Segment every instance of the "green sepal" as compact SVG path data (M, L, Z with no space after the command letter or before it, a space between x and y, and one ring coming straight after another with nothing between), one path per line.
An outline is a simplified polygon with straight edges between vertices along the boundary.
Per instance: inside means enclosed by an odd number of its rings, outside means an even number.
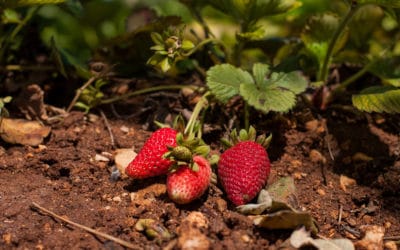
M191 170L193 170L194 172L198 172L199 171L199 167L197 163L195 163L191 164L191 168L190 166Z
M194 154L199 155L206 157L210 152L210 147L207 145L204 145L196 147L193 151Z
M152 40L155 44L164 46L164 41L161 34L160 34L156 32L152 32L150 35Z
M242 129L240 130L238 134L236 129L233 129L228 137L229 138L221 138L220 143L221 141L221 143L225 149L229 148L238 143L244 141L253 141L259 144L265 148L266 149L268 148L272 139L272 135L271 133L268 137L264 134L257 136L257 134L256 129L252 126L250 126L248 130Z
M255 141L256 139L256 131L254 127L252 126L250 126L248 132L248 140Z
M182 145L184 142L184 138L182 133L180 131L176 136L176 141L178 145Z
M165 47L162 45L155 45L149 48L152 50L159 51L161 51L165 50Z
M181 161L187 163L192 161L192 157L193 157L192 153L190 149L184 146L177 146L172 149L170 157L171 156L172 156L174 160L179 161L177 162Z
M261 134L263 135L258 136L256 140L256 142L263 146L263 147L267 149L269 146L271 142L272 138L272 134L270 134L267 138L265 134Z
M241 129L239 132L239 139L240 141L244 141L248 140L248 134L246 130L245 129Z
M173 127L176 131L183 132L185 129L185 125L186 127L185 121L182 115L180 114L176 116L173 122Z
M211 166L217 166L218 162L219 162L220 156L216 154L211 155L208 159L208 160Z
M220 140L222 145L223 145L223 147L227 149L228 148L232 147L232 144L230 140L225 138L223 138Z

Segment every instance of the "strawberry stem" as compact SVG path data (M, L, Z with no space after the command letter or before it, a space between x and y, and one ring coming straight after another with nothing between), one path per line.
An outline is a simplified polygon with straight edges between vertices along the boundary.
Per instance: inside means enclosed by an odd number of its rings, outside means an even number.
M208 92L204 93L200 100L197 103L193 110L193 112L188 122L184 132L185 135L191 135L196 130L195 127L200 125L197 123L197 119L199 115L201 110L205 107L206 107L208 103L207 96L211 94L211 92L210 91L206 91ZM199 127L196 132L198 132L197 137L200 138L201 138L201 130Z

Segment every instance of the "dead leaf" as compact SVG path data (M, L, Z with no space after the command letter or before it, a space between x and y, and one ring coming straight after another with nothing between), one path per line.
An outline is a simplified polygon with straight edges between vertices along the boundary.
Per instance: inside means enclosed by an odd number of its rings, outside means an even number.
M314 220L310 214L305 212L300 212L288 210L283 210L274 213L263 215L256 216L253 221L255 225L268 229L294 229L300 226L304 226L314 234L316 234L318 231Z
M360 240L355 243L355 247L360 250L384 250L383 239L385 231L384 227L379 226L375 225L367 225L369 226L364 226L360 227L360 228L364 235L363 239Z
M274 201L278 201L282 202L287 203L292 206L295 206L297 202L296 199L296 189L294 181L295 180L291 177L283 177L268 187L268 192L271 196Z
M290 245L298 249L302 247L311 246L313 246L318 249L325 250L354 250L354 246L350 240L346 239L314 239L310 237L310 233L306 231L304 227L301 228L293 232L289 239L290 243Z
M350 187L356 185L356 180L343 175L341 175L340 178L340 186L343 191L347 193L347 187Z
M0 134L2 139L7 142L13 144L20 144L25 145L36 146L42 143L44 138L48 136L52 128L45 126L40 123L36 121L31 121L20 119L2 118L0 125Z
M293 178L289 177L285 177L280 179L269 187L268 191L262 189L258 197L258 204L248 204L237 207L237 211L243 214L250 215L256 215L252 218L255 225L269 229L294 229L300 226L304 226L311 231L316 234L318 231L315 221L309 213L296 211L291 205L295 196L295 187Z

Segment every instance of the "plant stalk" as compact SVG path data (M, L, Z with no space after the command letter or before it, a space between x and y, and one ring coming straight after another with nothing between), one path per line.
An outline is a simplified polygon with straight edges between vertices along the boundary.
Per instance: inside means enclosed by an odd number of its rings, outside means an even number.
M220 44L225 47L223 43L219 40L214 38L209 38L204 40L203 40L199 43L192 49L189 51L185 53L182 53L182 56L188 57L189 56L196 52L196 51L209 43L215 42L214 43Z
M368 72L368 71L372 66L375 62L376 61L372 61L367 64L360 70L356 73L351 76L341 83L340 84L338 87L332 90L330 97L328 97L328 101L326 102L330 103L333 100L341 93L346 90L346 89L349 85L357 80L361 77L366 73Z
M326 83L328 75L330 62L333 52L335 46L337 41L347 25L354 15L359 8L361 6L354 3L352 3L348 12L341 22L339 26L333 35L333 36L328 46L327 52L324 59L323 64L319 73L318 80L318 81L322 81Z
M164 86L157 86L139 90L131 92L115 97L107 99L102 100L100 103L101 104L108 104L125 99L130 97L135 96L142 94L145 94L158 91L165 90L179 90L186 87L195 89L196 87L192 85L168 85Z
M246 100L244 103L245 103L244 108L244 120L245 130L248 131L250 126L250 109L248 104Z
M200 112L203 108L207 106L208 101L207 98L211 93L210 91L206 91L208 92L204 93L200 100L197 102L194 108L191 116L188 122L184 131L184 134L192 134L194 130L196 123L197 119L199 116ZM198 139L199 138L201 138L201 132L197 134Z

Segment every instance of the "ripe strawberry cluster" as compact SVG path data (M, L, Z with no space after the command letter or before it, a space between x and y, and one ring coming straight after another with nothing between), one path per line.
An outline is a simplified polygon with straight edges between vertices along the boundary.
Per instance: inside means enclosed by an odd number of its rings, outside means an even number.
M205 155L203 150L197 150L197 149L206 147L193 138L185 143L182 143L182 135L172 128L161 128L153 133L144 145L139 153L128 166L126 170L127 175L135 179L142 179L155 176L163 175L167 175L167 192L170 199L179 204L187 204L202 196L208 188L210 184L212 171L210 164ZM231 135L232 144L228 139L223 142L231 148L224 151L220 156L217 172L218 178L229 199L236 205L242 205L247 203L254 199L259 192L265 185L270 172L270 164L267 152L264 147L268 144L268 138L263 137L255 138L255 131L253 127L248 131L241 131L238 137L235 130Z

